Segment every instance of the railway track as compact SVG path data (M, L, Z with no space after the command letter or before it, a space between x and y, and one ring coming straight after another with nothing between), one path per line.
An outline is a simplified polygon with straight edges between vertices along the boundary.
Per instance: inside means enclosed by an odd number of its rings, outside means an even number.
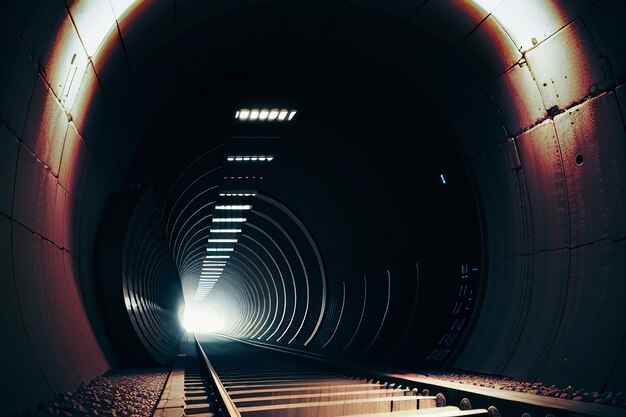
M435 417L478 416L497 417L520 416L527 412L529 416L555 416L614 415L601 413L602 409L596 407L592 410L570 410L551 403L533 404L532 400L523 401L518 398L505 398L477 393L443 385L435 385L430 381L359 369L313 355L298 353L215 335L202 338L199 343L192 335L183 343L160 402L154 414L155 417L288 417L305 416L328 417L342 416L361 417Z

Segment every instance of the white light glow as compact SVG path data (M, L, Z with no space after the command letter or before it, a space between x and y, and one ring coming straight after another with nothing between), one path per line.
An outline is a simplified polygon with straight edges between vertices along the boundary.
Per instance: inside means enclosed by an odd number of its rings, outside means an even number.
M208 242L211 243L237 243L238 240L236 239L208 239Z
M213 218L212 221L215 222L244 222L248 219L244 218Z
M278 115L278 120L280 121L284 121L286 118L288 114L288 111L286 110L281 110Z
M239 229L212 229L211 232L214 233L239 233L243 230Z
M121 16L123 16L137 0L111 0L111 5L115 14L117 20L118 19L119 20Z
M232 248L207 248L207 251L212 252L231 252L235 250Z
M203 268L202 271L205 272L222 271L223 271L224 268Z
M473 0L476 4L480 6L485 12L490 13L504 1L505 0Z
M181 321L183 326L188 332L203 333L213 333L222 331L225 327L225 320L222 312L218 309L203 305L191 305L186 307Z
M296 114L298 112L294 110L292 110L289 115L288 120L291 121Z
M257 120L259 117L259 110L257 109L251 109L249 119L252 120Z
M230 258L230 255L209 255L205 257L209 259L226 259Z
M71 3L70 12L80 37L88 56L93 56L107 37L107 35L115 26L116 17L113 10L108 2L90 2L83 0L78 0Z
M220 210L249 210L253 207L250 205L218 205L214 208Z

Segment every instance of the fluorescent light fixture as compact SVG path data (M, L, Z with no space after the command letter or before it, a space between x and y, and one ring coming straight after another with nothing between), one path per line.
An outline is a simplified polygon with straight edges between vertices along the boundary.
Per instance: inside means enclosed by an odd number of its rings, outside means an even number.
M207 255L206 258L211 259L226 259L230 258L230 255Z
M446 184L446 182L445 178L443 174L440 174L440 178L443 184Z
M211 243L237 243L238 240L236 239L208 239L208 242Z
M203 268L202 271L207 272L216 272L223 271L224 268Z
M270 121L268 122L279 121L292 120L298 110L293 110L273 108L272 109L264 108L255 108L253 109L240 109L235 112L235 119L242 121Z
M220 222L244 222L248 219L244 218L213 218L212 221L217 223Z
M250 161L255 162L259 161L261 162L268 161L268 162L273 160L275 156L271 155L232 155L227 157L227 161L231 162L235 161L237 162L241 161L250 162Z
M230 252L234 251L234 248L207 248L207 251L212 252Z
M220 193L219 195L222 197L247 197L249 196L253 197L257 195L254 193Z
M253 207L250 205L218 205L214 208L220 210L249 210Z
M239 229L210 229L211 233L239 233L243 230Z

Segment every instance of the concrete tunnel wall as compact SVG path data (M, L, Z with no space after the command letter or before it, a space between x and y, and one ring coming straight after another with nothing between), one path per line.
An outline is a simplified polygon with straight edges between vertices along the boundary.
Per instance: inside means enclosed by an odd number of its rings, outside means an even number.
M485 297L474 328L463 350L449 353L456 368L589 388L623 390L626 372L624 263L626 258L625 228L626 136L624 127L626 56L622 42L624 7L614 1L540 2L495 1L484 9L469 1L447 2L296 2L289 9L279 2L219 8L190 1L147 2L121 18L102 47L92 37L94 14L114 24L116 16L105 1L2 3L0 11L0 54L13 58L2 63L0 114L1 169L0 182L0 296L2 347L1 382L0 404L4 413L27 408L107 371L115 357L103 331L102 319L93 307L92 266L95 234L108 197L122 186L135 148L146 126L183 80L211 58L206 56L182 61L176 72L153 65L173 50L161 47L205 19L233 15L247 24L244 36L211 47L226 56L229 42L252 49L266 39L295 44L318 39L355 54L372 55L416 83L444 114L472 167L483 211L488 257ZM429 50L414 37L413 27L433 33L469 62L431 59L426 68L421 53ZM384 42L359 18L366 11L395 26L396 42ZM181 54L191 58L195 48L188 44ZM102 39L111 26L96 29Z

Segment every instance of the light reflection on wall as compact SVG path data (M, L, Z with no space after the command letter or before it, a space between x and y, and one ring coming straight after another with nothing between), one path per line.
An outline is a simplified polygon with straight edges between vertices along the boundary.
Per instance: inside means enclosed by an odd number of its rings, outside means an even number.
M492 15L504 29L522 53L527 51L559 30L568 22L567 17L558 5L549 0L526 0L522 1L484 0L473 0L475 4L482 8L485 12Z

